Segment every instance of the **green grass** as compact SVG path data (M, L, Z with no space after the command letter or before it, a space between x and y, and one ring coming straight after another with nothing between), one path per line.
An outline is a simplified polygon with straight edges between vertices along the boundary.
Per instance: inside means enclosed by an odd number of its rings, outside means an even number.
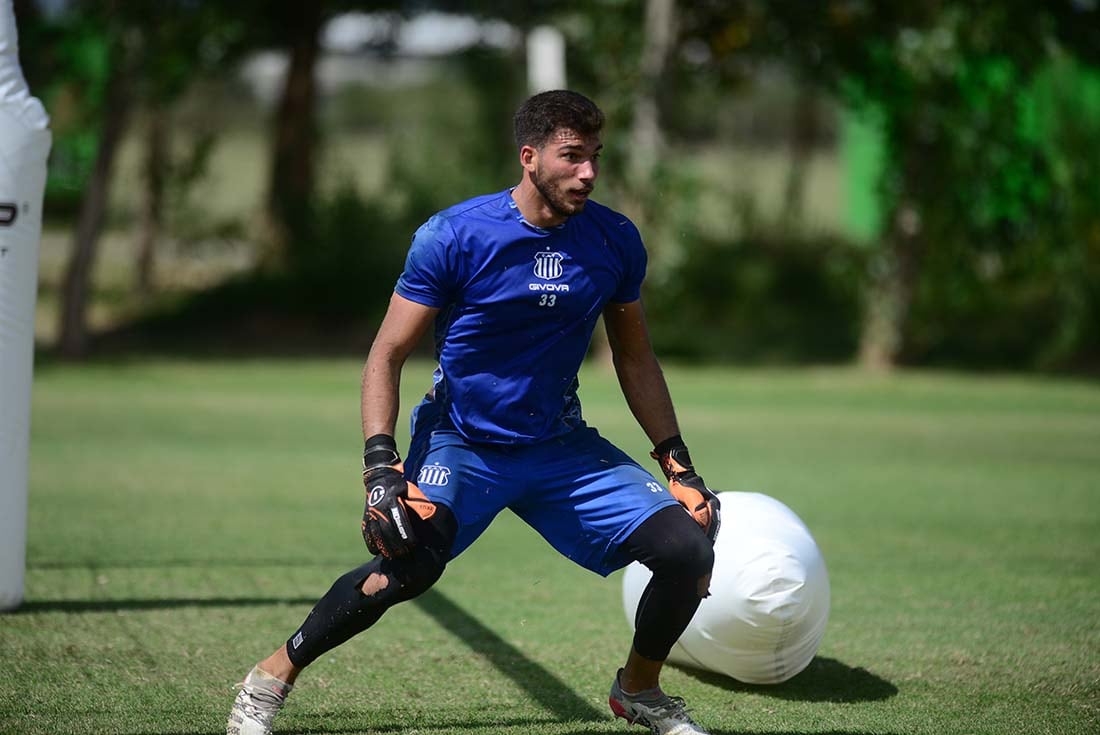
M1100 732L1100 389L1090 383L922 373L875 379L843 370L749 371L667 369L695 462L715 489L763 491L789 504L812 529L829 567L833 601L830 621L816 662L786 684L762 688L672 667L665 688L686 698L713 733L1067 734ZM221 733L235 681L292 631L335 577L361 561L357 362L151 362L39 367L34 390L26 605L0 619L5 670L0 680L0 733ZM618 574L606 581L572 566L506 513L426 597L390 612L374 629L322 658L307 672L279 721L279 732L563 735L628 732L606 712L606 689L630 642ZM643 458L648 449L608 375L592 369L581 376L588 419L634 455ZM405 410L426 385L429 365L406 370Z

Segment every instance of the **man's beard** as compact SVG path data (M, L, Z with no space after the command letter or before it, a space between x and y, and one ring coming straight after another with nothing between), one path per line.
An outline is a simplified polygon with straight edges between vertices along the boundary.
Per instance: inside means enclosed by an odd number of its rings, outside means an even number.
M578 214L583 210L586 200L582 200L578 205L568 201L565 193L558 189L536 172L534 182L537 190L542 196L548 207L556 214L562 217L568 217Z

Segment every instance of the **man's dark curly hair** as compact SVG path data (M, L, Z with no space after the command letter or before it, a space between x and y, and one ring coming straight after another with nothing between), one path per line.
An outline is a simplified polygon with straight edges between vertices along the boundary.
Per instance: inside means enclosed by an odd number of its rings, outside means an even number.
M530 146L540 149L548 141L554 132L560 129L567 129L585 137L598 134L604 123L604 115L594 102L579 93L566 90L554 90L536 94L525 101L516 112L514 118L514 133L517 147Z

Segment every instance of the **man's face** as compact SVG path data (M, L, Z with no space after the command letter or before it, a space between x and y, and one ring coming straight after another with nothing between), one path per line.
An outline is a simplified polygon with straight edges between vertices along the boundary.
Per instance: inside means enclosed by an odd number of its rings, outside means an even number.
M598 135L582 136L568 129L560 129L538 150L534 162L533 180L536 187L550 209L559 216L568 217L581 212L592 190L599 171L599 155L602 145Z

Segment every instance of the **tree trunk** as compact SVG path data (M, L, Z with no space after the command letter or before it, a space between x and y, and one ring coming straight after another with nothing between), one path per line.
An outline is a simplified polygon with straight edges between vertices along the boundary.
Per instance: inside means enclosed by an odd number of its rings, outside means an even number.
M29 28L38 24L41 13L38 7L36 0L14 0L13 8L18 28ZM31 88L35 88L32 83Z
M859 359L862 367L875 371L888 371L895 367L902 353L907 326L919 283L922 260L928 244L927 225L922 219L921 203L934 200L940 185L933 163L943 158L935 148L935 139L927 139L917 121L896 138L902 142L891 147L904 151L899 179L899 191L891 217L882 255L874 264L865 309Z
M868 296L860 349L859 361L863 367L878 372L889 371L895 367L904 345L905 328L914 297L919 275L918 260L923 247L919 235L904 234L894 229L877 273L873 274ZM900 217L913 216L911 209L900 213Z
M316 95L315 70L320 50L319 38L324 16L322 2L293 3L293 17L290 27L294 29L284 87L276 113L273 152L267 207L269 229L267 247L261 258L261 266L268 268L278 268L285 265L292 241L304 235L309 223L309 209L313 198L316 134L314 114Z
M650 181L655 168L659 161L663 144L657 95L665 74L669 57L675 37L676 13L675 0L647 0L646 7L643 45L639 67L639 82L634 110L631 138L630 174L633 186L644 186Z
M806 182L819 127L818 103L816 91L808 84L802 83L795 102L794 117L790 142L790 164L785 185L784 198L784 225L790 229L797 229L803 220Z
M860 365L867 369L880 372L893 370L902 352L907 325L919 282L921 262L926 248L926 236L914 190L920 183L921 153L911 154L903 175L905 190L891 218L884 249L880 258L875 260L866 302L859 357Z
M142 300L146 300L153 294L157 242L162 229L166 173L169 164L168 149L169 121L166 110L159 108L151 109L146 123L145 152L143 176L144 182L139 229L136 251L135 288Z
M652 184L657 166L660 162L664 143L659 114L658 91L663 81L676 34L676 0L646 0L643 46L639 66L639 80L633 114L630 151L623 197L623 209L637 223L644 234L656 227L655 219L648 216L650 209L646 202L653 195ZM594 333L591 355L594 362L608 369L613 369L612 354L605 330L601 327ZM647 245L653 262L660 236L647 239Z
M117 63L109 79L105 99L105 116L94 166L85 189L78 218L73 247L63 283L58 350L63 357L76 358L84 356L88 349L87 306L91 274L97 253L98 241L105 217L116 150L126 126L131 98L129 88L129 75L124 70L124 64Z

